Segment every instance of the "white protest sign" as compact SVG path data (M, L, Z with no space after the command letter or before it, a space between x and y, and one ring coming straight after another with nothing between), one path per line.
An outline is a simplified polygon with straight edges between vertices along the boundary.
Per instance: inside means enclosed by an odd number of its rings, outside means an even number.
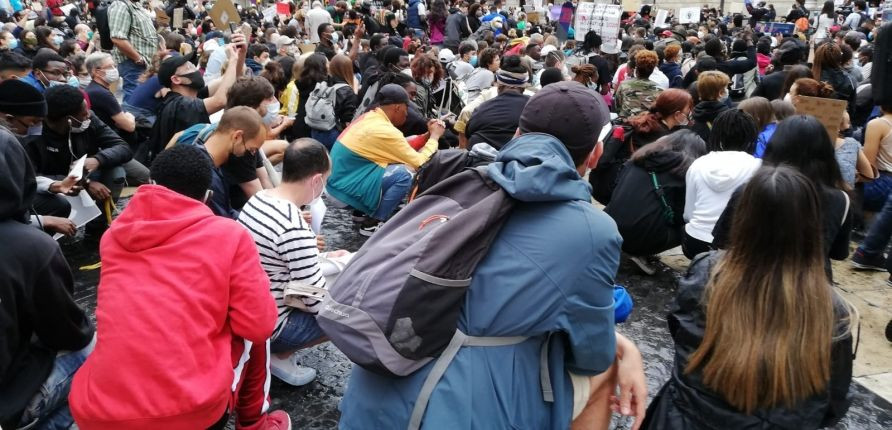
M618 53L620 48L619 43L618 36L623 9L621 5L616 5L585 3L580 3L577 8L575 31L575 39L582 42L589 31L595 31L602 39L601 51L608 54Z
M79 228L101 215L101 211L97 206L92 198L85 190L81 190L77 196L62 196L70 202L71 210L68 218ZM58 233L53 236L56 241L64 235Z
M267 8L262 11L263 16L263 20L266 22L273 22L277 12L276 6L274 5Z
M173 28L182 28L183 24L184 8L175 8L173 12Z
M663 9L661 9L657 11L657 12L654 23L655 26L659 26L665 24L668 17L668 11Z
M686 8L680 8L678 18L680 24L693 23L700 23L700 7L688 7Z

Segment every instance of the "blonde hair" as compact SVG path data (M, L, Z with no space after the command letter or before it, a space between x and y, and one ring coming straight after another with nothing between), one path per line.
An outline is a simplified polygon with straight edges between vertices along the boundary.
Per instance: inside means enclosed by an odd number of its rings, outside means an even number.
M725 73L718 71L707 71L699 73L697 81L697 89L700 100L705 101L717 101L722 93L726 90L730 82L730 78Z

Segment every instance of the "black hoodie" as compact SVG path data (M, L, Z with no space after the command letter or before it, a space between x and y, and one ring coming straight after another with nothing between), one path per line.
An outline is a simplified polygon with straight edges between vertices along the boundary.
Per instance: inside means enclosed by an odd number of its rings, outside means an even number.
M653 255L681 244L685 198L685 174L676 175L673 171L683 160L683 155L670 151L653 152L648 156L635 162L629 160L624 166L605 212L613 218L623 239L622 250L632 255L639 256ZM672 210L673 215L671 222L667 215L668 212L656 191L650 172L655 174L667 204Z
M0 248L0 427L16 428L22 411L49 375L58 351L82 349L92 340L93 328L83 311L75 304L72 297L73 279L68 265L57 243L47 234L26 224L28 211L36 193L36 183L33 171L23 148L7 129L0 127L0 171L5 172L0 177L0 239L4 243Z
M721 101L702 101L695 106L693 111L692 118L695 122L689 128L695 132L706 142L708 142L713 122L719 114L729 109L728 105Z

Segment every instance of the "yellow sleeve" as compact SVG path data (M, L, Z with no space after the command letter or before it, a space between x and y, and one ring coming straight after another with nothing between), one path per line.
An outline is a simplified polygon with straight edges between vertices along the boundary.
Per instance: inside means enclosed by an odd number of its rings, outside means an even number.
M370 160L380 165L386 165L395 161L405 164L416 169L426 162L438 148L438 142L430 138L422 149L418 151L411 147L406 139L396 128L389 130L383 130L373 134L372 140L376 143L373 148L369 148L368 154L361 154ZM367 152L361 149L357 152Z

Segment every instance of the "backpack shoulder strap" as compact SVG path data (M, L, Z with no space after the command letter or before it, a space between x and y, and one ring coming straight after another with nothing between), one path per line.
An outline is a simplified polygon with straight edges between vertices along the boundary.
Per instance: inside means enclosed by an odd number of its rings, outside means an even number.
M850 206L850 201L849 194L844 191L840 191L843 195L845 200L845 204L843 213L840 225L844 224L848 214Z

